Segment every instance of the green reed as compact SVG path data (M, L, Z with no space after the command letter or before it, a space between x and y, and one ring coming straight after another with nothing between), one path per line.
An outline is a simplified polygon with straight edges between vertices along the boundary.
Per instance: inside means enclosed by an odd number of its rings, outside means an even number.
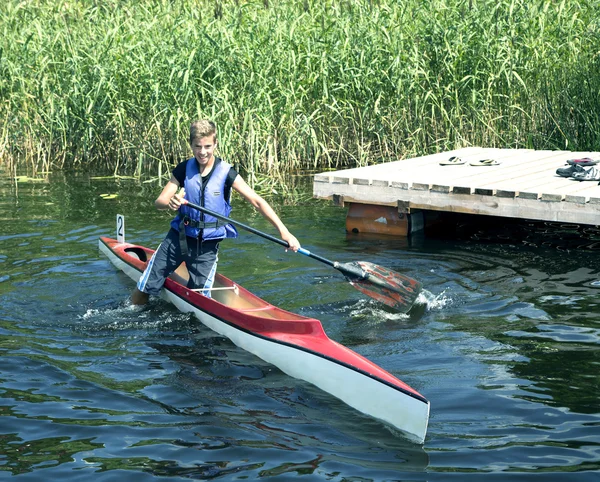
M232 0L109 0L31 1L5 0L0 6L0 162L36 170L62 169L109 169L115 173L165 175L174 163L190 155L186 140L190 120L209 116L219 124L220 153L248 174L250 181L295 171L362 165L471 145L600 151L600 14L594 1L514 0L306 0L254 1Z

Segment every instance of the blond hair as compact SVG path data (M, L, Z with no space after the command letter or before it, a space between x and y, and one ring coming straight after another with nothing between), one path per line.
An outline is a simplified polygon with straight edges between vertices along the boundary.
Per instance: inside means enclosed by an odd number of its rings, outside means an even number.
M198 140L212 135L216 141L216 127L215 123L207 119L203 119L192 122L190 126L190 143L194 143L194 140Z

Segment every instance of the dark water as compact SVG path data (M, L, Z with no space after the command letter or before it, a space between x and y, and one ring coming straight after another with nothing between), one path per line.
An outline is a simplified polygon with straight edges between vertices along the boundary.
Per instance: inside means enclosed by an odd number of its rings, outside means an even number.
M321 320L330 337L363 354L424 394L432 403L430 426L424 446L414 445L376 421L358 413L318 389L287 376L157 299L145 310L133 309L126 300L134 284L98 253L97 238L114 234L115 214L125 214L128 240L155 247L165 232L169 216L155 211L152 204L160 186L128 180L95 180L85 176L51 176L49 182L15 184L6 174L0 177L0 479L51 480L269 480L388 481L489 480L600 481L600 324L599 317L600 271L599 230L541 223L512 225L457 220L425 238L408 241L345 235L343 210L304 196L296 206L275 203L278 212L305 247L320 255L341 261L366 260L392 268L422 281L427 289L410 315L391 315L360 296L335 270L247 233L222 245L220 270L275 305ZM233 216L268 232L269 227L239 200Z

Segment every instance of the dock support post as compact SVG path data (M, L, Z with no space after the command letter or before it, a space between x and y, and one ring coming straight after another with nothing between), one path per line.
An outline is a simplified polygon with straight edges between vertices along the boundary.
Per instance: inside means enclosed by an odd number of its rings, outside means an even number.
M349 203L349 208L346 219L346 231L356 233L371 233L382 234L405 237L424 229L423 212L419 210L412 210L399 200L397 207L356 203Z

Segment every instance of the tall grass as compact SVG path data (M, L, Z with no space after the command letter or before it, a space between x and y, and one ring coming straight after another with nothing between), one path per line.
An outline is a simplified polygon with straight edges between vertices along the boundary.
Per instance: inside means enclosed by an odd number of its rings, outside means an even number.
M316 169L360 165L472 145L545 149L600 150L600 13L594 0L336 0L281 0L277 2L232 0L4 0L0 5L0 162L38 170L59 169L110 169L116 173L161 175L190 153L186 141L190 120L209 116L219 124L220 153L249 175L249 180L299 169Z

